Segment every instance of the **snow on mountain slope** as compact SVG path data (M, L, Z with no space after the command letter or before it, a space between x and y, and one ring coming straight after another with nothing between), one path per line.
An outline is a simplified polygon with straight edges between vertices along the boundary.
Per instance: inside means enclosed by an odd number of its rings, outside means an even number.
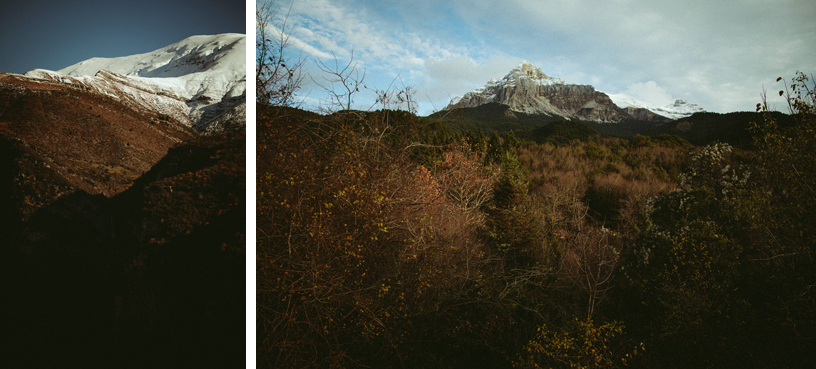
M137 110L147 110L155 113L169 116L189 127L195 126L190 117L190 109L187 103L188 99L180 93L181 87L177 81L162 81L158 83L153 79L146 79L129 77L103 69L93 76L69 76L57 72L41 69L36 69L26 73L25 76L41 80L66 84L86 90L93 91L109 96Z
M529 114L542 114L552 116L559 116L565 119L576 119L607 123L619 122L629 118L628 114L619 108L602 92L595 90L593 86L567 83L559 78L548 76L530 62L525 60L509 72L505 77L488 81L484 86L466 94L462 97L455 97L444 110L449 110L463 108L470 108L492 102L508 105L512 111L522 112Z
M187 119L180 119L199 131L215 119L227 115L243 121L240 125L245 125L245 117L234 113L246 108L246 35L229 33L208 36L192 36L181 41L147 53L113 58L92 58L54 72L39 69L28 72L27 76L77 84L161 113L175 116L183 109ZM179 100L185 107L179 109Z
M184 84L187 94L192 96L208 90L219 91L221 97L228 93L233 97L238 96L245 90L246 78L246 36L242 34L222 34L209 36L193 36L160 49L147 53L114 58L93 58L56 71L71 76L91 76L104 69L132 77L165 78L179 77Z
M496 91L506 88L513 88L520 84L529 84L533 86L542 86L565 85L566 83L559 78L548 76L530 62L525 59L515 68L510 71L506 76L501 79L491 79L482 87L477 88L473 91L468 93L464 96L457 96L452 99L449 106L453 106L458 104L463 100L470 100L477 97L488 99L496 99Z
M693 104L681 99L677 99L673 104L669 104L662 107L658 107L636 99L624 94L607 94L617 106L621 108L631 107L645 109L662 116L672 119L679 119L687 117L698 112L705 112L705 110L697 105Z

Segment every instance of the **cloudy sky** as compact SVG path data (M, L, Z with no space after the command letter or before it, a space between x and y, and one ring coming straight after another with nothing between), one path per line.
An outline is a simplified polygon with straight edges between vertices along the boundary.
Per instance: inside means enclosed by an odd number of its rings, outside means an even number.
M783 86L775 81L778 76L790 80L797 70L816 74L816 4L812 0L682 1L621 0L600 1L580 0L509 0L495 1L449 0L378 1L372 0L297 0L293 2L278 0L283 7L281 14L289 13L286 29L291 35L290 49L306 59L306 71L311 75L302 92L308 104L318 104L325 99L325 79L316 68L316 60L333 66L335 57L342 67L352 55L358 69L365 72L365 88L357 97L358 108L364 108L372 103L371 89L385 89L389 86L414 86L421 116L441 109L454 97L479 87L492 78L500 78L523 60L529 60L548 74L572 83L589 84L606 93L623 93L652 104L665 105L681 98L715 112L753 111L764 87L773 93Z
M92 0L76 1L53 0L33 1L4 1L0 13L0 72L23 73L36 68L57 70L93 57L119 57L149 52L179 41L190 36L226 33L246 33L247 2L240 0L157 0L131 1Z

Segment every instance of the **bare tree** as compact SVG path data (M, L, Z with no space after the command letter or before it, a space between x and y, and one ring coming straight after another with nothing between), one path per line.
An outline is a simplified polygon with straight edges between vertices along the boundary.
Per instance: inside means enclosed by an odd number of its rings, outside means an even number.
M562 279L573 283L585 293L587 300L587 320L591 320L600 304L605 300L612 287L612 283L619 259L620 250L613 245L618 235L602 226L600 229L590 226L586 221L588 208L580 204L578 198L572 198L573 204L571 211L571 221L575 228L567 236L562 252L564 256L561 266Z
M354 61L354 55L352 51L349 61L344 66L339 62L336 56L334 58L334 65L331 66L320 60L316 62L318 67L323 74L323 82L313 79L314 83L324 89L329 97L322 109L325 113L330 114L339 110L348 112L351 112L354 101L355 94L359 93L361 87L364 87L365 71L360 71L357 67L357 62Z
M286 15L281 15L281 8L277 0L269 0L256 10L256 95L257 102L274 106L294 106L298 105L294 94L300 87L303 80L302 69L305 60L299 54L297 58L289 58L287 54L291 40L291 35L287 23L292 4L287 11Z
M376 100L372 108L376 105L381 105L382 110L403 110L413 114L417 114L416 90L414 86L406 86L399 73L392 81L386 90L380 90L376 88L370 88L377 96ZM402 87L395 87L394 84L398 79Z

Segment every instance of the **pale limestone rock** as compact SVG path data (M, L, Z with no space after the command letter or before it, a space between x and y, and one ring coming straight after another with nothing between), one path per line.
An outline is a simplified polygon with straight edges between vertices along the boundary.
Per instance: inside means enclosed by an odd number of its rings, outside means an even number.
M508 105L512 111L530 114L543 114L553 116L560 116L566 119L576 119L606 123L612 123L619 122L630 117L627 113L615 105L605 93L596 90L590 85L569 84L558 78L550 77L529 62L524 61L500 80L491 80L485 86L467 94L463 97L454 99L444 110L451 110L461 108L470 108L492 102Z

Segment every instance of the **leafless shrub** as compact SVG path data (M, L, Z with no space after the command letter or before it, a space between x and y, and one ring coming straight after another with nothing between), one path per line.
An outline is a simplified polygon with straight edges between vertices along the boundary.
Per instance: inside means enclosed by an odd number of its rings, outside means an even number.
M599 305L606 299L608 291L612 288L612 284L619 259L620 246L615 244L618 235L604 228L587 228L578 233L573 234L565 245L563 252L562 266L560 278L564 281L571 282L582 290L586 299L586 319L592 319Z
M360 92L360 88L364 87L365 71L359 69L352 52L348 62L343 65L335 55L333 61L333 65L321 60L316 61L317 66L322 73L322 80L319 80L312 76L313 82L322 88L327 94L327 99L320 107L321 113L328 115L340 111L344 111L350 113L354 104L356 94Z
M291 35L287 27L289 12L283 15L277 0L268 0L256 10L256 101L274 106L296 106L300 104L296 99L295 92L299 90L303 81L302 67L305 60L301 57L291 58L287 55L290 48Z

